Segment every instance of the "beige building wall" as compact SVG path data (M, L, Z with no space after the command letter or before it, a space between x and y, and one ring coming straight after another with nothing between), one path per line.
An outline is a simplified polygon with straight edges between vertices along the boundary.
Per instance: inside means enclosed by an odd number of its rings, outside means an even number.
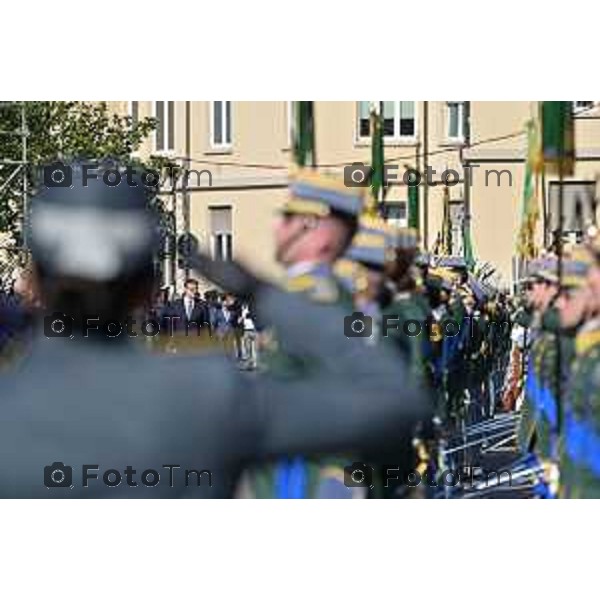
M421 226L422 235L427 211L427 242L431 250L441 227L443 210L443 188L440 178L446 168L459 172L460 182L449 188L451 201L465 201L470 208L472 237L476 258L493 263L506 284L511 281L520 218L526 144L525 123L535 114L538 102L470 102L470 142L468 146L448 138L448 103L444 101L415 102L416 130L413 139L386 140L385 151L386 162L397 166L400 177L405 166L431 166L436 172L432 179L439 185L429 186L427 210L424 204L424 188L420 188ZM211 146L211 102L194 101L190 103L190 123L186 123L186 102L175 102L175 148L168 154L174 158L186 156L186 125L189 129L189 155L192 169L211 169L213 186L190 191L190 228L208 249L210 243L209 216L211 206L230 206L232 212L233 256L250 263L261 272L276 279L282 273L273 260L272 222L285 199L288 168L291 164L290 103L282 101L256 102L231 102L232 144L227 148ZM370 141L358 138L358 103L353 101L320 101L315 103L317 161L323 171L342 174L343 166L355 162L371 162ZM576 122L577 163L575 173L569 180L595 180L600 168L600 112L595 108L578 115ZM386 202L407 202L407 187L400 182L390 187ZM139 117L154 116L154 101L139 101ZM154 152L154 138L151 134L139 152L144 157ZM510 171L512 184L504 173L499 186L493 173L486 175L486 170ZM472 169L472 185L466 186L464 164L480 165ZM129 110L129 102L113 102L111 108L124 114ZM424 161L426 127L428 156ZM543 231L541 222L538 233L541 243ZM546 182L547 188L554 177L549 176ZM177 203L182 206L179 193Z

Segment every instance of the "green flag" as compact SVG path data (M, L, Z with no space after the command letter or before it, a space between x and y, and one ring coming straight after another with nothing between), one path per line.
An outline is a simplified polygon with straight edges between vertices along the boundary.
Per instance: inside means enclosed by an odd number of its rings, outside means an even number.
M408 185L408 226L418 230L420 225L419 202L419 187L416 185ZM412 174L410 178L412 182L413 180Z
M536 165L539 143L538 130L535 121L531 121L527 122L528 146L525 168L521 222L517 244L517 251L519 256L523 259L529 260L535 257L537 252L535 245L535 233L539 216L538 198L537 189L537 179L538 173L536 169Z
M443 214L441 234L441 244L438 252L442 255L450 255L452 251L452 234L450 210L450 199L449 188L446 186L443 193Z
M383 202L385 190L384 187L384 150L383 125L383 117L380 102L372 102L370 112L371 134L372 157L371 162L371 188L373 201L372 206L378 206Z
M546 101L541 103L542 143L543 158L548 172L557 173L561 167L563 175L572 175L574 159L574 132L572 110L572 105L570 101Z
M470 225L468 218L463 219L463 255L468 269L471 270L475 267L475 260L471 238Z
M293 136L294 159L296 164L301 167L310 166L315 166L316 162L315 143L314 114L314 107L312 101L296 101L292 103L294 129Z

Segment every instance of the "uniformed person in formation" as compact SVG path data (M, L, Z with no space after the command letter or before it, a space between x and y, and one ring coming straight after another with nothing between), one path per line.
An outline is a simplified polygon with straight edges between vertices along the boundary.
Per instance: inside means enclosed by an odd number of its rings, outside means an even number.
M390 227L382 219L367 213L360 218L358 231L343 259L336 264L336 272L353 292L355 310L371 318L371 334L367 340L370 345L384 344L398 351L398 361L406 363L412 376L426 386L430 383L427 373L425 350L428 340L427 313L416 299L416 283L413 276L413 269L417 248L417 233L411 229ZM410 479L418 470L424 482L430 464L430 454L424 443L432 438L430 421L420 424L411 443L407 442L402 450L389 455L384 463L377 463L375 471L375 485L369 496L373 498L423 497L436 486L425 483L419 487L409 487ZM397 466L397 478L387 486L382 485L386 478L385 464ZM406 329L407 321L409 326L408 334Z
M531 262L526 269L524 275L518 283L518 294L515 300L515 306L508 307L511 325L510 342L511 346L509 355L507 372L501 404L501 408L508 412L520 409L523 397L523 383L525 376L526 355L530 342L530 328L533 315L532 300L532 291Z
M353 294L354 309L364 314L370 319L371 330L368 342L373 344L378 342L383 334L382 327L382 311L391 299L391 290L385 274L386 261L393 250L394 242L394 232L381 218L370 214L365 214L360 217L358 230L338 269L341 275L345 267L345 262L354 265L350 284Z
M584 258L579 258L577 278L587 276L586 282L578 285L569 296L558 302L563 323L576 331L574 360L567 362L567 368L571 367L565 394L560 445L560 495L566 498L600 498L600 301L600 238L596 235L587 244L592 264L587 264Z
M558 290L557 267L556 256L548 255L536 262L532 271L532 290L531 294L533 313L530 330L530 343L524 401L521 407L521 417L518 432L519 445L523 451L534 450L537 439L536 423L535 419L540 389L537 383L539 379L544 352L548 350L552 344L556 344L556 334L559 326L557 312L553 305Z
M429 363L430 351L429 326L431 313L428 305L418 287L415 265L415 261L418 250L418 235L415 229L407 228L400 228L394 238L395 244L385 266L386 276L391 284L391 299L384 310L385 314L398 316L398 329L394 328L389 331L390 336L398 345L415 376L430 385L433 381Z
M129 317L154 288L153 266L159 235L151 196L137 177L110 188L103 183L103 164L99 164L98 177L83 185L81 171L75 163L71 188L41 188L30 204L27 225L36 276L46 312L30 354L15 372L0 376L0 497L226 497L232 494L239 475L247 464L281 455L382 451L399 442L428 411L427 401L403 376L403 366L384 348L368 348L344 337L340 327L345 313L332 303L318 307L300 295L288 295L260 281L234 263L213 263L206 257L190 255L193 266L218 285L237 294L252 294L262 315L267 315L290 351L311 355L321 368L306 373L301 380L283 382L267 374L247 378L222 355L178 356L146 353L143 344L132 345L129 331L137 332Z

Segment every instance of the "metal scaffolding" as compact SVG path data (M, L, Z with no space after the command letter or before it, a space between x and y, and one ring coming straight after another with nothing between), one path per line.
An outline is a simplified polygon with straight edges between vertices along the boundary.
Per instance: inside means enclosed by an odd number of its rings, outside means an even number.
M28 142L29 132L27 124L26 102L0 102L0 111L13 111L14 121L18 121L18 128L12 129L2 129L0 124L0 139L7 138L18 139L18 143L12 156L6 156L0 153L0 199L10 192L12 184L20 179L20 196L8 198L9 203L18 203L17 214L22 215L18 227L18 239L10 238L7 231L0 231L0 286L7 286L15 277L17 272L27 263L28 253L25 247L24 237L25 233L23 218L27 209L29 188L29 178Z
M26 104L23 100L22 102L0 102L0 109L5 109L19 111L20 128L16 130L4 130L0 129L0 137L18 137L20 141L20 159L17 159L0 155L0 170L8 169L8 175L4 181L0 186L0 197L7 193L10 185L16 178L21 178L21 203L22 215L26 211L28 199L28 141L29 133L27 125ZM22 222L21 224L21 232L23 232Z

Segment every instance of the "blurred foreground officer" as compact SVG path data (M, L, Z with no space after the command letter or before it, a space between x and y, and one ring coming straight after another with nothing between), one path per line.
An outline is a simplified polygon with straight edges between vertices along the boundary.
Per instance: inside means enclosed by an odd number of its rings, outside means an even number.
M276 259L286 268L285 288L291 293L300 295L318 306L335 306L349 315L352 310L352 299L333 274L333 264L347 249L356 231L358 215L362 207L362 189L346 187L341 179L301 169L292 176L287 199L275 228ZM350 499L364 496L364 489L345 486L344 467L354 462L342 457L326 456L315 460L305 456L291 456L247 473L239 492L239 496L265 498L333 498ZM323 372L325 366L315 359L314 352L291 352L286 348L279 331L275 330L270 346L265 354L265 365L270 376L285 381L302 381L312 373ZM316 335L312 341L315 346L322 343L321 336ZM344 321L337 323L342 337ZM305 319L305 315L297 314L294 318ZM333 359L337 350L331 347Z
M358 215L362 206L362 189L347 188L342 181L334 177L316 174L307 170L299 170L292 178L289 188L289 195L274 229L276 260L286 269L285 284L287 291L300 294L315 303L324 305L333 304L351 310L352 300L339 283L333 273L333 264L347 249L356 231ZM266 352L267 368L279 377L297 378L315 367L311 359L303 356L294 356L280 349L278 339Z
M149 203L149 195L139 179L112 187L103 184L102 171L84 187L80 168L75 164L71 188L43 188L31 202L27 217L28 235L42 298L46 302L45 334L39 333L31 353L15 372L0 378L0 497L229 497L244 466L279 454L374 451L397 442L399 425L409 430L415 420L426 416L428 406L398 373L395 357L344 338L341 329L344 313L330 305L316 309L300 295L288 295L262 283L233 263L214 263L197 255L194 265L210 279L237 294L251 294L292 351L310 354L322 365L320 371L306 375L301 381L280 383L267 375L247 379L223 356L186 357L145 353L142 344L131 344L128 335L109 336L152 291L153 263L158 237L157 218ZM98 328L87 331L84 325L91 316ZM396 402L402 392L405 402Z

